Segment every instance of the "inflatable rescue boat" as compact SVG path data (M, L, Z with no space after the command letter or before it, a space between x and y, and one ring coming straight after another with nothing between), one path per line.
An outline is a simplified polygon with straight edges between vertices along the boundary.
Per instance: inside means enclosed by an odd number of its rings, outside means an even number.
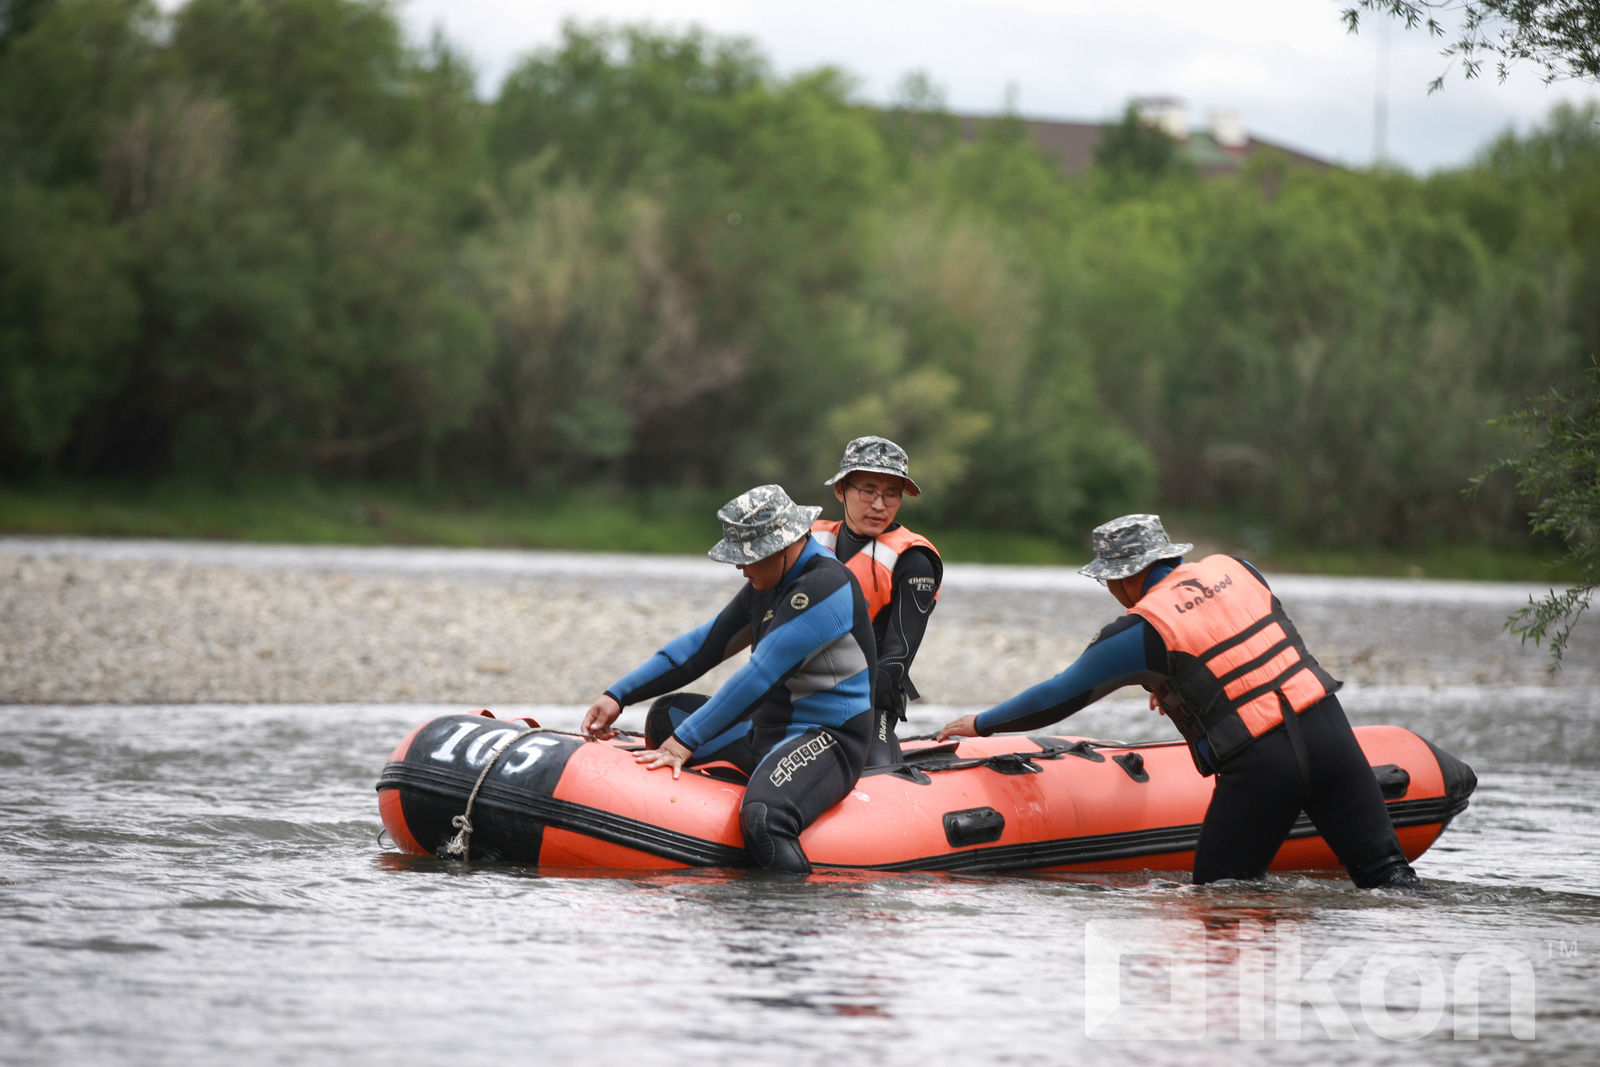
M848 796L804 831L801 842L814 867L903 871L1064 871L1189 870L1213 780L1199 775L1182 741L1124 745L1075 737L1008 735L945 743L907 742L904 765L869 769ZM439 717L418 727L395 748L377 784L382 822L403 852L561 868L648 869L749 866L737 815L744 786L717 769L647 770L632 758L644 745L635 734L599 743L522 720L499 720L485 712ZM1477 781L1471 768L1403 727L1356 726L1355 734L1374 769L1407 859L1416 860L1466 806ZM1271 865L1275 871L1342 871L1332 852L1303 814Z

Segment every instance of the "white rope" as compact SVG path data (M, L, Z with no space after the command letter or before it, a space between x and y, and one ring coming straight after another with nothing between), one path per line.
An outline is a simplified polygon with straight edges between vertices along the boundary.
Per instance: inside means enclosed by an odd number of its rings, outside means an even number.
M493 749L469 796L463 813L453 817L452 824L458 831L445 848L449 856L464 860L469 858L470 837L473 831L470 815L473 805L482 785L502 754L518 741L527 736L540 730L538 726L530 726L514 736L504 741Z
M448 856L464 860L469 859L470 838L473 831L471 820L472 809L482 785L502 754L518 741L532 733L543 732L590 739L582 733L542 727L535 723L519 733L498 745L491 753L468 798L464 812L452 818L452 824L458 831L445 847ZM642 737L642 734L618 730L617 735L628 737Z

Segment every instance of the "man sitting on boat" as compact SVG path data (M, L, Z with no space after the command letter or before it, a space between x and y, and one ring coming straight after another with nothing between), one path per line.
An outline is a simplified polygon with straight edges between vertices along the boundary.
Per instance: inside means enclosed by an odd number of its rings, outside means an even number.
M907 702L920 694L908 676L939 594L943 570L939 552L930 540L897 522L903 495L921 496L920 489L910 476L907 452L895 442L879 436L862 436L847 443L837 473L826 481L845 510L843 520L820 520L812 526L813 537L832 549L857 577L868 605L877 642L878 670L874 690L875 722L867 766L901 764L896 723L904 721Z
M581 731L592 739L609 739L623 707L677 690L748 646L752 657L718 691L674 726L669 736L635 757L649 768L670 767L675 778L696 750L720 748L724 735L751 720L750 746L734 746L747 755L749 780L739 813L745 845L756 865L803 874L811 869L798 837L809 824L849 793L862 772L873 723L872 697L877 648L865 599L852 573L809 534L820 508L796 505L780 485L762 485L743 493L717 511L724 536L708 553L712 559L739 567L747 583L715 618L665 644L653 657L608 688L585 713Z
M1123 686L1141 683L1152 691L1151 705L1171 718L1190 745L1198 770L1217 779L1196 845L1193 875L1196 884L1228 878L1256 879L1262 877L1300 812L1305 811L1358 886L1407 888L1420 885L1398 841L1379 786L1335 694L1341 684L1320 667L1256 568L1239 558L1218 553L1188 564L1182 558L1194 545L1171 543L1157 515L1135 514L1113 520L1093 530L1094 559L1080 572L1103 582L1128 613L1102 629L1086 651L1063 672L985 711L949 722L939 731L939 739L1042 729Z

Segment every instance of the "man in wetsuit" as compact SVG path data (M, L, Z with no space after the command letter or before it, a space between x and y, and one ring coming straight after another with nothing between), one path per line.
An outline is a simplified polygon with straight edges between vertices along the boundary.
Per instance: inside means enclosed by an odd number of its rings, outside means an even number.
M933 542L896 521L903 495L920 496L920 487L910 478L907 452L886 437L864 436L848 442L837 473L826 481L844 508L844 520L820 520L812 526L813 537L832 549L856 576L866 598L877 642L878 671L873 700L875 720L867 766L902 763L895 728L904 719L907 702L919 695L908 674L937 601L942 578L942 561Z
M940 592L943 563L933 542L896 522L903 495L920 496L920 489L910 476L906 450L884 437L868 436L852 440L845 448L838 472L826 481L844 507L844 520L819 520L812 524L812 538L832 550L857 578L867 602L877 644L878 668L873 696L874 720L866 767L894 765L902 762L895 726L905 718L906 702L919 696L908 675ZM670 733L704 697L683 692L657 702L647 715L645 735L652 746ZM697 751L689 766L726 762L740 767L750 762L748 726L737 727Z
M1190 564L1181 559L1194 545L1171 543L1157 515L1137 514L1115 519L1093 530L1095 559L1080 572L1102 581L1128 612L1104 629L1068 669L988 710L947 723L939 739L1038 729L1066 717L1124 685L1141 683L1152 691L1151 704L1173 719L1188 743L1201 774L1216 774L1216 786L1197 841L1193 877L1197 885L1227 878L1256 879L1263 875L1301 810L1306 812L1359 887L1415 888L1421 885L1402 852L1379 787L1337 698L1339 683L1318 665L1258 571L1235 556L1211 555Z
M649 768L670 767L675 778L696 750L719 747L721 738L748 718L751 728L740 769L750 776L739 814L746 847L759 867L805 874L811 867L798 840L801 831L854 787L863 767L872 726L872 683L876 668L875 641L862 592L848 569L809 535L820 508L796 505L779 485L762 485L738 496L717 512L725 536L708 552L712 559L737 566L748 581L716 617L667 643L651 658L607 689L586 712L581 731L592 739L610 738L623 706L671 692L749 646L752 656L717 692L672 725L671 732L635 757Z

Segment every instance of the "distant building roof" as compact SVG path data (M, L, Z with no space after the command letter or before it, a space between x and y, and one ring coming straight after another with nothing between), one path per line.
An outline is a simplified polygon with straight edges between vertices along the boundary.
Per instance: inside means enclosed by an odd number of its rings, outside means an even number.
M1291 164L1322 169L1335 168L1337 164L1285 146L1250 136L1232 113L1223 113L1214 117L1214 129L1190 129L1186 137L1178 139L1181 151L1205 177L1235 173L1251 156L1264 152L1281 153ZM1096 147L1107 129L1116 124L1090 123L1018 118L1039 149L1056 157L1067 174L1080 174L1092 165ZM956 119L964 137L975 138L986 123L1000 121L997 117L958 115Z

